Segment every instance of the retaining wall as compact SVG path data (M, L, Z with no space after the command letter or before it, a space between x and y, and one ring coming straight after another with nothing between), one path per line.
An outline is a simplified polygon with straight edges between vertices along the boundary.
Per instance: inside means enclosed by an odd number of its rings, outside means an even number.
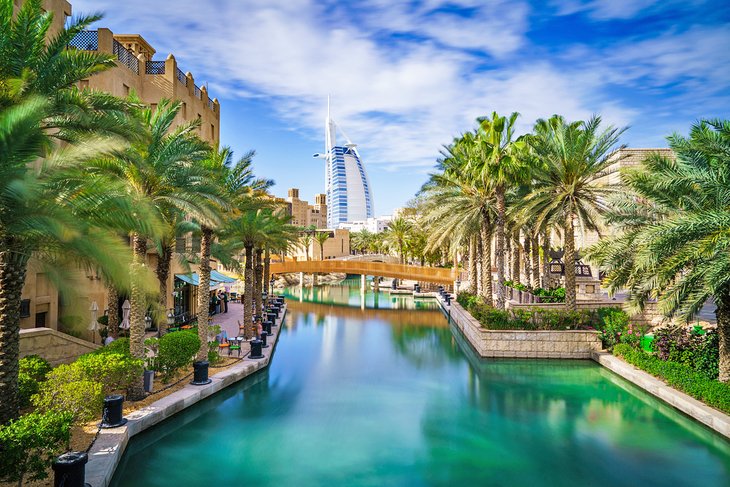
M439 298L441 305L481 357L542 358L583 359L590 359L592 353L600 351L602 347L600 336L597 331L582 330L546 331L504 330L487 330L462 307L454 300L449 307Z
M34 328L20 330L20 358L30 355L39 355L50 362L54 366L73 362L81 355L98 349L101 345L96 345L86 341L60 332L49 328Z

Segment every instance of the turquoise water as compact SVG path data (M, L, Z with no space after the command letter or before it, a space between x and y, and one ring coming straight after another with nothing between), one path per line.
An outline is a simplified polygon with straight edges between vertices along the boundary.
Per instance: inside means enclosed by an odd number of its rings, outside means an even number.
M358 289L335 288L306 290L300 301L297 289L291 290L287 317L271 367L231 387L132 439L114 478L113 486L193 486L216 485L300 486L333 485L360 486L433 486L460 485L529 486L730 486L730 443L592 362L575 361L479 360L431 302L416 304L412 298L377 296L367 293L363 311Z

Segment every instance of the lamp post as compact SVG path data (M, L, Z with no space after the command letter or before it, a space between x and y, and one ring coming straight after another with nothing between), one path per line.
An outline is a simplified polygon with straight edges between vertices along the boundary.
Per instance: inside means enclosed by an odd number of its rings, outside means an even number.
M270 286L270 292L273 297L274 292L275 278L272 276L269 282Z
M166 332L169 332L169 330L175 323L175 317L172 309L170 309L167 314L166 317L167 328ZM162 336L162 331L160 328L158 331L158 338Z
M461 283L459 279L456 279L454 283L454 292L455 296L458 296L460 285Z

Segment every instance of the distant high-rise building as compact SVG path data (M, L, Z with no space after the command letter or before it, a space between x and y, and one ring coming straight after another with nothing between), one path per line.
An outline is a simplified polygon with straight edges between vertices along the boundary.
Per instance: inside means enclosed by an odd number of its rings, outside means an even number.
M344 223L365 220L374 216L374 210L371 189L366 173L356 146L338 126L330 116L329 99L325 129L325 153L314 156L325 159L325 189L327 208L327 227L332 228L337 228ZM338 130L347 142L343 145L338 145L336 138Z

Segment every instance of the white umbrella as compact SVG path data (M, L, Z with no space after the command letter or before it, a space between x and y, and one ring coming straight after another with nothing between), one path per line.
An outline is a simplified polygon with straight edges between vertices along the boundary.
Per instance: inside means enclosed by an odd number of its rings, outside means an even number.
M91 317L91 321L88 328L92 333L92 342L95 343L95 338L96 332L99 328L99 324L97 318L99 308L97 302L93 301L90 307Z
M130 329L130 317L131 303L126 299L122 306L123 314L123 318L119 328L126 329Z

